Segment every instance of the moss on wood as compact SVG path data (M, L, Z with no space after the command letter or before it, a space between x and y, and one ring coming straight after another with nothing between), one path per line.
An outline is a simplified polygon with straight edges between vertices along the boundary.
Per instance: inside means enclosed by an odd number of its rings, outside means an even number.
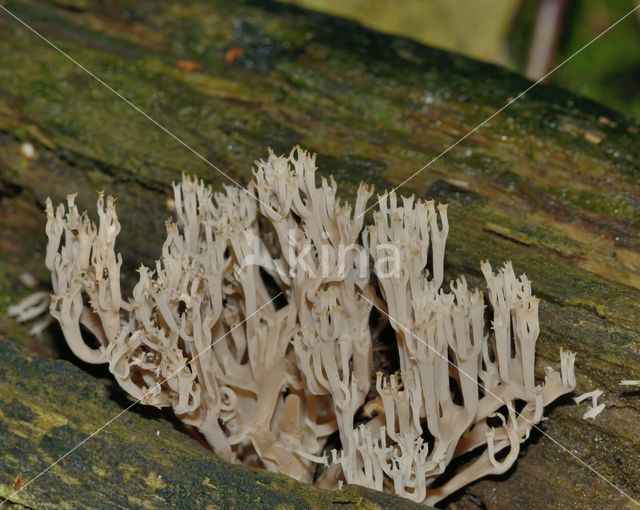
M337 175L345 195L351 195L360 179L375 183L379 190L399 184L530 84L501 69L365 30L348 22L269 2L180 1L39 2L7 1L5 5L240 183L249 180L251 161L264 155L267 145L284 152L297 142L318 153L320 171ZM539 376L544 366L555 362L560 345L578 352L578 391L602 387L607 408L595 422L585 422L569 398L557 405L542 428L553 438L635 498L640 498L639 394L617 386L620 379L640 379L640 123L553 87L539 86L402 187L403 191L450 202L451 230L446 263L449 277L464 273L479 282L479 259L512 260L517 271L526 271L542 301ZM44 281L42 204L46 195L60 201L68 191L79 191L79 204L92 212L98 188L117 195L123 227L120 245L130 288L138 262L151 263L159 251L171 181L187 170L221 187L225 178L10 18L0 14L0 254L0 331L9 339L50 353L4 315L8 304L27 292L17 278L25 269ZM459 502L469 508L623 508L629 501L539 432L503 481L485 480L468 487ZM142 415L128 413L98 441L64 464L68 488L89 473L97 495L105 478L124 487L122 497L166 491L175 503L192 490L205 499L228 491L223 478L216 482L208 473L216 462L182 439L163 444L168 457L184 454L195 467L165 490L152 476L163 466L151 462L148 469L128 447L117 458L114 445L150 424ZM84 380L82 394L51 416L70 423L14 426L0 425L0 445L42 434L38 452L30 456L15 446L0 457L13 469L32 471L92 428L81 420L111 406L99 384ZM44 369L19 376L1 356L3 405L12 386L26 385L40 400L41 411L28 407L36 417L50 412L60 395L73 394ZM61 497L56 484L36 482L24 495L26 504L37 506ZM272 477L248 471L238 499ZM33 160L21 155L20 146L27 141L36 148ZM180 60L195 62L200 70L186 71ZM144 501L122 500L121 506L143 506ZM5 490L14 472L2 470ZM295 487L294 494L315 494L313 489ZM221 476L245 470L224 466ZM215 488L202 485L205 475Z
M135 408L123 414L10 500L18 507L45 509L61 508L76 509L140 508L145 509L176 508L186 509L201 508L221 509L330 508L375 510L391 507L411 509L421 507L378 492L355 487L336 492L325 491L296 482L288 477L224 463L173 427L160 413L150 412L145 408ZM100 383L66 362L30 357L25 350L2 338L0 342L0 448L0 501L12 495L16 490L122 412L127 402L119 404L110 397L110 387Z

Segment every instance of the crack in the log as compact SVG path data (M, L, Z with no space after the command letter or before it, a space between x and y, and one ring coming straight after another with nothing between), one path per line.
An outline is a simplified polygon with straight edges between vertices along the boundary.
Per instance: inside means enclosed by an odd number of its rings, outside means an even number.
M639 414L640 414L640 408L630 404L611 404L607 405L608 408L625 409L631 409Z

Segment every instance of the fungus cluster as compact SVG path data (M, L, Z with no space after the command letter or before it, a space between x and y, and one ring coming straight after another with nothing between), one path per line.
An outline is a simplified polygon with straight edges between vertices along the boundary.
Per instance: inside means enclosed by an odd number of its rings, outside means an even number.
M445 244L449 227L446 206L387 193L381 196L371 224L365 227L363 211L374 190L361 184L353 206L338 199L334 179L316 179L315 157L297 147L287 158L270 153L267 160L256 162L249 194L235 186L218 193L187 176L173 188L177 222L167 221L167 238L153 270L142 266L131 298L123 299L119 282L122 260L115 246L120 227L112 197L98 196L98 224L79 212L72 194L56 209L47 201L47 267L51 272L54 292L50 308L74 354L88 363L106 363L121 388L144 404L170 408L181 421L197 428L217 455L229 461L262 467L329 488L357 484L433 504L479 477L508 471L548 403L575 389L574 354L560 350L560 372L548 367L543 385L534 378L535 346L539 331L537 302L526 276L516 277L509 262L495 273L486 261L480 265L488 288L488 302L481 290L470 290L462 277L443 289ZM399 365L394 373L373 375L373 346L377 341L397 346ZM455 458L456 471L439 480Z

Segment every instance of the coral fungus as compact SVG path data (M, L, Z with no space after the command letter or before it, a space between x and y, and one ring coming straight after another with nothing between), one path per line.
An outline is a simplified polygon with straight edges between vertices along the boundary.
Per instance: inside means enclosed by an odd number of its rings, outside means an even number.
M421 502L435 503L470 482L489 474L504 473L515 461L532 428L543 418L544 406L575 388L574 354L560 350L560 372L548 367L543 385L534 379L535 347L539 332L538 305L527 276L516 277L509 262L495 273L487 261L480 264L489 293L469 289L464 277L450 283L450 292L443 289L445 248L449 226L446 206L388 193L381 196L371 224L364 227L364 210L374 190L362 184L352 205L337 199L334 179L316 179L315 157L297 147L287 158L270 153L267 160L256 162L249 194L233 186L216 193L196 179L185 177L174 188L177 222L167 221L167 237L154 270L142 266L131 298L123 299L120 288L121 257L114 248L120 228L112 197L98 196L98 225L77 210L72 194L56 209L47 201L47 266L52 274L54 294L50 307L75 355L88 363L106 363L120 386L143 404L171 408L179 419L198 428L217 455L232 462L258 466L330 488L352 483L390 492ZM398 372L373 376L373 341L395 342L399 359ZM98 339L92 348L84 337L81 325ZM452 460L458 458L455 470L440 481ZM391 328L378 327L386 319Z

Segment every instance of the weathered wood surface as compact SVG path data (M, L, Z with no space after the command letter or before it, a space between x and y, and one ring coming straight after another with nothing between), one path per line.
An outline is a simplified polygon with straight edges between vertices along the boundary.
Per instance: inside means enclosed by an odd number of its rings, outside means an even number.
M347 197L363 179L382 189L397 185L529 85L526 81L499 69L429 49L406 40L375 34L350 23L267 2L159 2L59 0L50 3L8 1L5 5L211 161L243 183L250 177L250 164L270 147L286 152L295 142L317 152L322 174L334 173ZM640 379L640 123L552 87L539 86L404 186L402 190L448 202L451 227L446 263L450 277L464 272L476 284L481 257L497 263L510 258L518 271L526 271L542 301L539 370L556 363L560 346L578 352L578 392L602 387L607 408L595 422L586 422L568 397L554 407L543 427L546 433L631 496L640 499L640 394L618 386L620 379ZM30 476L115 409L98 380L58 362L37 362L38 370L14 370L28 362L4 343L18 341L47 354L55 349L26 337L25 328L4 317L8 304L27 292L17 278L26 270L44 282L42 205L46 195L60 201L67 192L78 191L81 206L93 212L97 188L116 194L123 231L119 239L131 285L138 262L151 263L159 252L171 181L187 170L220 187L223 177L7 15L0 14L0 332L4 336L1 356L0 489L5 495L19 471ZM102 505L120 483L121 506L141 506L152 491L168 505L199 506L210 500L221 507L228 487L216 484L190 501L190 486L243 468L222 467L193 445L168 434L168 425L130 412L23 493L29 506L40 508L63 497L60 487L69 487L79 499L88 489ZM513 470L504 476L475 483L450 503L454 508L633 508L633 503L547 438L536 432ZM160 440L165 457L198 465L192 468L172 467L175 483L165 490L141 480L166 465L154 456L152 471L142 467ZM13 393L36 397L38 409L12 419ZM268 491L256 481L277 479L247 470L245 491ZM23 437L26 445L38 440L37 450L7 450ZM35 157L29 160L19 149L25 141L35 146ZM139 438L143 454L134 453L130 438ZM111 448L124 440L120 461ZM147 432L162 427L159 441Z
M409 502L400 506L396 497L357 487L335 492L322 490L296 482L286 476L224 463L176 428L160 414L143 409L124 413L44 475L11 499L18 507L41 509L107 509L118 508L247 509L340 508L381 509L391 507L417 509L423 507ZM24 350L7 341L0 343L0 435L0 501L11 495L19 487L121 413L127 402L113 400L110 389L83 374L81 370L64 361L28 357Z

